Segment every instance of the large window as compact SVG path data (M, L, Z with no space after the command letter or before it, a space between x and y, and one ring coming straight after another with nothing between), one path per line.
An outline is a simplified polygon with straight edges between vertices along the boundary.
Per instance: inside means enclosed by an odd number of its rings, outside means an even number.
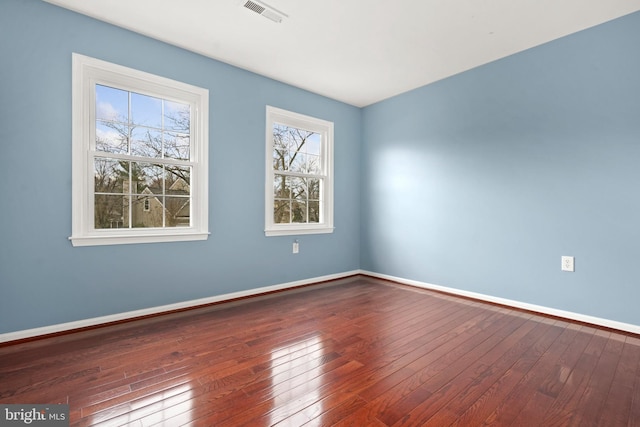
M268 106L266 118L266 192L265 234L268 236L333 232L333 155L333 123L326 121Z
M206 239L208 235L207 164L208 126L208 91L203 89L157 76L80 55L73 54L73 229L71 239L74 246L109 244L140 243Z

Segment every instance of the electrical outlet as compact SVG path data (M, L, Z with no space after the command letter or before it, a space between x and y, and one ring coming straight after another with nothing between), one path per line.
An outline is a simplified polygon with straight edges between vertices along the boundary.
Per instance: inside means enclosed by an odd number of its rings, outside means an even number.
M293 254L295 254L299 253L299 243L297 240L293 242L293 246L292 250Z
M576 271L574 269L574 257L572 256L562 256L561 259L561 267L562 271L572 272Z

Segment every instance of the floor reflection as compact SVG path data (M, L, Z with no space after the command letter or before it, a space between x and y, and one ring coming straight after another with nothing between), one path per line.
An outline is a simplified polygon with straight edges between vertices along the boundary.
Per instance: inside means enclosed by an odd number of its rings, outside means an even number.
M272 350L271 356L272 388L273 409L271 415L271 425L275 424L296 413L313 403L318 407L313 407L313 412L322 413L320 398L320 388L322 384L324 345L319 336L313 336L290 345Z
M133 419L138 419L145 425L172 426L185 424L191 422L190 413L193 404L192 395L192 384L184 384L177 387L173 387L164 391L154 393L142 399L131 403L131 411L128 415ZM141 418L141 414L150 413Z

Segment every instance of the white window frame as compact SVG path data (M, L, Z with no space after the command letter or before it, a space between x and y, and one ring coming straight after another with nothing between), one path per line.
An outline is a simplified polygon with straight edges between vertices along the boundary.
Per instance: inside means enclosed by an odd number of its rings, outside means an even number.
M274 107L266 106L266 157L265 204L265 236L274 236L314 234L332 233L334 229L333 220L334 214L333 191L333 160L334 126L333 122L328 121ZM279 224L274 222L274 192L273 185L275 172L273 168L273 150L274 146L273 127L275 123L315 132L321 135L322 142L321 146L322 168L321 177L323 181L320 197L321 201L320 223L297 223Z
M78 54L73 52L72 60L72 234L69 238L73 246L85 246L201 240L206 240L208 236L208 90L159 76ZM96 84L114 87L133 92L189 104L191 108L190 129L190 159L188 165L192 167L191 184L191 223L189 227L112 229L96 229L94 225L94 188L93 155L95 151L96 95Z

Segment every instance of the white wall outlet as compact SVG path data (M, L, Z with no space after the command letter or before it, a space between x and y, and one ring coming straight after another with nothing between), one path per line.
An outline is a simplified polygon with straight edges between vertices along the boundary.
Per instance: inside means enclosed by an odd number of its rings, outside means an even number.
M561 267L562 271L572 272L576 271L574 269L574 257L572 256L562 256L561 259Z
M293 242L293 245L292 250L293 254L295 254L299 253L299 243L297 240Z

